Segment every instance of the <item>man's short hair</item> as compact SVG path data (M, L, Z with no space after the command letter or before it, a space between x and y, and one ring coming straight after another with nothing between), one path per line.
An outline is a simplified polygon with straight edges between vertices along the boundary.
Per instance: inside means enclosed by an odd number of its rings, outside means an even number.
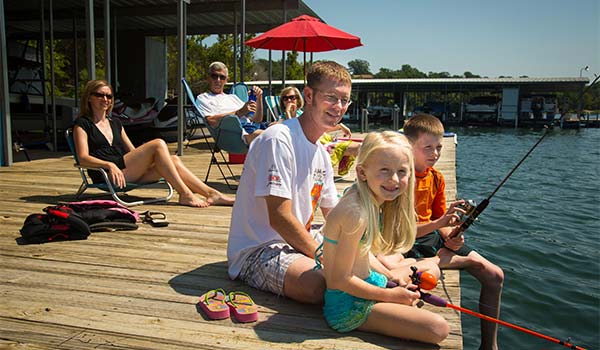
M351 76L345 67L333 61L320 61L313 64L307 72L307 86L313 88L318 88L324 80L333 80L343 84L352 85Z
M224 70L226 75L228 75L228 70L227 66L223 63L219 61L215 61L210 64L208 70L208 74L210 74L215 71L219 71Z
M413 143L419 138L420 134L424 133L432 135L438 137L443 137L444 132L444 128L442 123L438 118L432 115L428 114L417 114L409 119L405 122L403 128L403 132L408 139Z

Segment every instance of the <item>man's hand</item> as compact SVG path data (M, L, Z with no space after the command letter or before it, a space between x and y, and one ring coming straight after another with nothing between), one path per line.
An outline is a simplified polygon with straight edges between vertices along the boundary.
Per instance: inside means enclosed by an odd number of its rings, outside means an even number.
M252 86L252 90L257 97L257 100L262 97L263 93L263 91L260 87L256 86Z
M214 128L218 127L219 123L221 118L219 118L216 116L207 116L205 119L208 124L212 127Z
M342 132L342 136L346 138L350 138L351 136L351 131L348 127L341 123L339 123L339 128Z

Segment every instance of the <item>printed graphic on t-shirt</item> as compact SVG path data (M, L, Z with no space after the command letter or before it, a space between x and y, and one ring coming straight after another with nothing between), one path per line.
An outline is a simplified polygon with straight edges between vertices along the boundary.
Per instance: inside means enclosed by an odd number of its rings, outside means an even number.
M281 177L278 170L275 166L276 165L272 165L269 169L268 174L268 180L267 182L268 186L274 186L279 187L282 185L281 182Z
M311 216L305 226L305 227L309 232L316 211L319 206L325 177L326 172L322 169L316 169L313 173L313 179L314 183L311 192L311 196L312 212Z

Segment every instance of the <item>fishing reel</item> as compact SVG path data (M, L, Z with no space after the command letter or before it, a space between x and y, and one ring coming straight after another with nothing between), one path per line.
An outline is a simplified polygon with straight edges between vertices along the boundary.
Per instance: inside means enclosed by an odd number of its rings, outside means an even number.
M437 278L430 273L424 271L418 272L418 268L415 266L411 266L411 270L414 272L410 276L411 280L414 285L418 286L419 289L430 290L434 289L437 285Z
M423 271L419 272L417 266L411 266L411 270L414 272L410 276L412 283L417 286L417 290L423 289L428 290L434 289L437 285L437 278L430 273ZM393 288L399 286L396 282L389 280L386 286L388 288Z
M458 205L457 208L459 208L465 211L465 213L457 212L460 218L460 221L463 222L474 212L477 206L477 203L473 200L468 199L470 200L465 200L463 203Z

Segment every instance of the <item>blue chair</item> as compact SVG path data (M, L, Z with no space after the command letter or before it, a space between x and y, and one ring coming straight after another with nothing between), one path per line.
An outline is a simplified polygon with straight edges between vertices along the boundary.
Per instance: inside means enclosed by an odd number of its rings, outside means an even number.
M207 136L202 128L201 129L204 139L211 153L211 161L205 178L205 182L207 181L213 164L217 166L227 185L231 189L236 189L238 185L231 185L228 179L223 168L228 169L228 175L236 182L240 181L233 172L229 164L222 151L237 154L245 154L248 150L248 146L242 141L242 127L239 118L234 115L229 115L220 120L220 124L215 128L209 125L202 114L200 108L192 91L184 77L182 83L186 91L187 96L192 104L194 111L204 124L210 135L213 138L214 144L209 143ZM217 159L217 154L219 154L222 161Z
M268 113L271 121L277 121L283 113L282 112L279 105L279 96L269 95L268 96L264 96L264 100L267 107Z
M107 172L101 168L90 168L81 166L78 159L73 138L72 129L68 128L65 132L66 139L75 161L74 166L79 170L82 180L82 182L76 194L76 198L80 198L83 193L89 188L99 189L110 193L115 201L127 207L152 203L169 201L173 196L173 189L171 185L163 179L150 183L127 183L125 188L115 188L108 176ZM162 188L167 190L167 195L163 197L152 198L128 202L120 197L118 193L124 193L141 188ZM96 170L100 172L104 180L104 183L93 183L86 174L86 170Z
M244 102L248 102L249 96L249 90L247 85L243 82L240 82L233 84L230 90L230 94L235 94L240 100Z

